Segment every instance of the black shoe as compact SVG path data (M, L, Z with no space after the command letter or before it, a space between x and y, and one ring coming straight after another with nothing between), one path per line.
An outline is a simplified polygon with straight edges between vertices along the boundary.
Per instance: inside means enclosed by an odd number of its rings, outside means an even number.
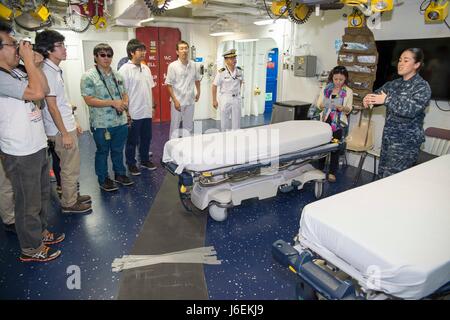
M4 228L5 231L10 232L15 234L17 233L15 227L15 223L11 223L13 224L3 224Z
M121 184L122 185L126 186L133 185L134 183L128 176L124 175L116 175L114 181Z
M156 166L150 161L142 161L141 163L141 167L143 167L149 170L156 170Z
M127 168L129 168L129 171L131 175L136 176L141 175L141 171L139 169L136 165L131 165Z
M118 190L118 188L114 181L108 178L106 178L103 184L99 185L101 186L99 187L105 191L110 192Z
M44 237L43 235L42 241L44 245L51 245L56 244L61 242L65 239L65 235L64 233L60 233L62 234L47 231L47 233Z
M60 256L61 252L60 250L56 250L47 246L43 246L43 248L38 252L32 255L29 255L22 253L19 259L23 262L47 262L55 259L59 256Z

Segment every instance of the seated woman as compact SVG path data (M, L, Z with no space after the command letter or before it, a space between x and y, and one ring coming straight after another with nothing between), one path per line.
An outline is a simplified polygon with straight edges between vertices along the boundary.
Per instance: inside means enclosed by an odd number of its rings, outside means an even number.
M320 120L330 124L333 134L333 138L340 140L344 137L344 128L348 126L348 122L347 115L352 111L353 95L352 89L347 86L348 82L348 72L344 66L336 66L331 71L328 78L328 82L320 93L316 105L322 111L320 115ZM339 151L331 152L330 166L329 170L328 181L333 182L337 181L335 176L339 162ZM325 158L322 158L319 162L319 168L323 171L325 164Z

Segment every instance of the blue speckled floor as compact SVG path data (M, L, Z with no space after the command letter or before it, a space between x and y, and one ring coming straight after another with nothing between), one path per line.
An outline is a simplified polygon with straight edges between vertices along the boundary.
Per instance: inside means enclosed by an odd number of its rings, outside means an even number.
M162 148L168 136L169 124L154 124L152 151L158 169L152 172L144 170L141 176L133 177L135 185L128 187L120 187L119 192L109 193L100 191L94 169L95 143L89 133L84 133L80 140L82 168L80 182L81 193L91 195L93 202L93 213L86 215L64 215L58 211L59 203L56 192L53 191L51 208L49 216L49 224L53 229L66 234L66 240L57 246L63 251L61 257L54 261L45 264L39 263L24 264L18 261L19 245L16 236L4 232L0 227L0 299L115 299L117 294L120 274L111 272L111 264L114 258L127 254L131 248L149 211L153 201L165 176L165 172L159 164L162 154ZM81 290L68 290L66 283L68 276L65 271L72 265L79 266L81 273Z
M273 260L271 253L271 244L280 238L290 243L298 232L301 209L307 204L315 200L314 195L313 184L305 186L303 190L286 193L281 193L276 197L260 201L253 199L243 202L241 206L232 208L229 212L227 220L223 222L217 222L209 218L207 227L206 244L215 246L219 257L223 262L218 266L205 266L205 272L210 299L295 299L295 292L296 276ZM355 168L342 169L337 178L341 182L325 186L324 197L349 189L355 173ZM370 175L364 174L365 182L369 179Z
M100 192L94 170L95 143L87 132L83 135L80 142L82 159L81 178L81 192L93 196L93 213L89 215L67 216L60 214L56 191L53 195L49 221L54 230L66 233L66 240L58 246L62 251L62 256L54 262L25 264L18 261L19 246L16 236L5 233L0 227L0 299L116 299L120 274L110 272L113 259L128 253L132 246L148 213L165 175L159 163L164 144L167 139L169 127L167 123L153 125L153 159L158 168L155 172L144 171L141 176L133 177L136 183L131 187L121 187L117 193ZM297 232L300 212L303 206L313 200L312 186L307 186L304 190L280 195L274 198L261 201L247 200L239 207L231 209L228 219L221 223L208 219L205 245L214 245L223 264L218 266L205 266L205 275L210 299L295 299L295 276L272 260L270 246L277 239L291 240ZM326 186L325 195L348 189L356 170L350 167L341 171L336 184ZM69 290L66 283L69 276L66 272L70 265L78 266L81 271L81 290ZM242 122L243 127L269 123L270 117L245 117ZM204 120L203 130L218 126L214 120ZM363 173L363 181L368 181L370 176Z

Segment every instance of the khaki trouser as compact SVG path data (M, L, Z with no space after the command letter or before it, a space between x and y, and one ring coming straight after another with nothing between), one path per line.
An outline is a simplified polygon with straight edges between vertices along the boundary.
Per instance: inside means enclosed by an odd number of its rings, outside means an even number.
M78 195L78 186L77 186L80 173L80 157L78 141L76 130L69 132L75 142L71 149L65 149L62 143L62 135L50 136L47 138L51 141L55 143L55 151L60 159L61 175L61 186L62 190L61 205L63 207L70 207L76 204Z
M7 178L4 170L2 161L0 161L0 218L4 224L12 224L15 222L14 215L14 194L12 186L11 181Z

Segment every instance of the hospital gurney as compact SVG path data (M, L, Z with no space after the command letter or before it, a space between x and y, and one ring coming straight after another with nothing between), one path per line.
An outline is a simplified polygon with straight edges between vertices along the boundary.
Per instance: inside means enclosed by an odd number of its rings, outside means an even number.
M227 218L227 208L241 204L243 200L253 198L263 199L275 196L279 190L285 192L295 189L301 190L307 182L314 181L315 197L320 198L323 192L323 184L326 177L325 173L314 168L309 162L329 155L333 151L343 147L339 142L331 142L332 134L329 124L317 121L288 121L275 124L232 131L200 135L170 140L165 144L162 165L171 173L179 177L179 195L184 206L188 211L209 209L210 216L219 222Z
M445 155L392 176L312 203L304 207L301 217L299 233L293 246L281 240L276 241L271 248L275 259L298 275L297 294L299 298L308 299L326 298L331 299L416 299L440 297L450 293L450 203L448 199L450 192L450 155Z

